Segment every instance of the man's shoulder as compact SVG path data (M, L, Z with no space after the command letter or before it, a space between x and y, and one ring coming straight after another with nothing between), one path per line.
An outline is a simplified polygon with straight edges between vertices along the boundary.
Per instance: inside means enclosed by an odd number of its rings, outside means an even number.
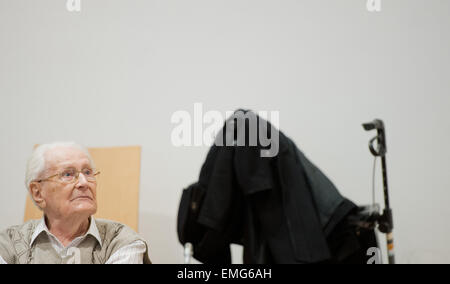
M132 244L141 243L145 246L145 250L143 262L146 264L150 264L151 262L148 256L148 246L146 241L140 235L127 225L114 221L102 219L94 219L101 237L103 245L103 250L106 254L110 256L122 248Z
M32 236L31 235L36 227L39 223L40 221L39 219L35 220L34 219L26 222L20 225L14 225L0 231L0 239L7 239L14 240L18 238L18 237L25 238L29 235L30 238Z
M0 255L6 263L15 263L16 257L20 255L28 249L28 245L35 228L38 224L40 220L31 220L23 224L12 226L8 228L4 229L0 231Z
M95 220L100 236L104 243L119 242L117 241L124 242L132 242L137 240L142 239L135 231L126 225L115 221L103 219L99 219L95 218Z

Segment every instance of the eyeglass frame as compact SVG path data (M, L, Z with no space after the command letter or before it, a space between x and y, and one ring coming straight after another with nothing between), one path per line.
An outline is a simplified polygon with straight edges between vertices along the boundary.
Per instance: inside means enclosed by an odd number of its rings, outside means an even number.
M43 179L36 180L35 182L40 183L46 181L47 181L52 178L61 175L65 170L69 169L73 169L76 171L76 175L74 181L70 182L64 181L61 180L61 176L60 178L60 182L66 183L68 184L72 184L77 182L79 178L79 176L82 172L83 170L88 169L92 170L94 172L93 177L95 179L90 181L83 173L87 181L92 182L96 182L96 176L98 176L101 172L96 169L84 168L82 170L78 170L74 168L68 168L64 170L63 171L56 174Z

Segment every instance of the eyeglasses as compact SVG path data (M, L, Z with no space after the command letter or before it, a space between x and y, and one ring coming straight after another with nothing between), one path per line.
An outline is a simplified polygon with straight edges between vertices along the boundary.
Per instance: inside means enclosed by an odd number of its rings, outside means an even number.
M61 182L66 183L74 183L78 181L79 175L81 173L83 174L87 181L91 182L95 182L96 180L96 176L100 174L100 172L90 168L85 168L80 171L74 168L67 168L61 172L46 178L38 180L37 182L39 183L45 181L46 181L54 177L58 177Z

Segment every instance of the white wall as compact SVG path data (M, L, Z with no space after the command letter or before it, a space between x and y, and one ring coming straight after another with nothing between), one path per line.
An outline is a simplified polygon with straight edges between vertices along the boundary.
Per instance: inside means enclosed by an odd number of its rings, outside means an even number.
M366 204L371 201L371 179L372 159L366 144L373 134L364 132L360 124L376 117L384 119L387 126L388 151L388 170L394 216L398 262L450 262L449 189L450 91L450 2L445 0L382 0L382 12L368 13L365 0L328 1L254 0L82 1L82 12L69 14L62 0L0 0L0 229L22 221L26 192L23 184L25 163L33 144L59 140L73 140L88 146L143 145L140 214L140 232L150 242L152 260L157 263L182 263L182 249L176 237L176 216L181 190L196 179L208 147L174 148L170 142L171 116L177 110L193 111L194 102L202 102L206 110L229 111L242 106L256 110L279 110L281 128L335 183L342 193L357 203ZM380 175L378 171L377 186L381 194Z

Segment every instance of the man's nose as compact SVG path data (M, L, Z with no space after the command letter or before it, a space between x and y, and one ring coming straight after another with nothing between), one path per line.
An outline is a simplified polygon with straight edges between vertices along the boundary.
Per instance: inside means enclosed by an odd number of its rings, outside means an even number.
M77 183L77 187L86 187L88 186L88 182L86 178L83 173L80 173L78 177Z

